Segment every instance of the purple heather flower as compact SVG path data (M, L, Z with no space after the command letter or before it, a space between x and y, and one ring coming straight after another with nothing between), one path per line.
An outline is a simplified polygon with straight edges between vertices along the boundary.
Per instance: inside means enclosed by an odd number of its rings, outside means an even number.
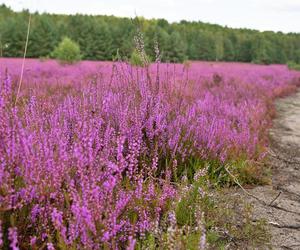
M127 248L125 249L130 250L134 250L135 249L136 239L134 239L131 235L128 240L129 242L129 244Z
M30 245L33 246L36 244L37 238L36 236L32 236L30 239Z
M48 243L47 244L47 250L55 250L55 249L53 245L54 244L50 242Z
M10 245L8 246L10 246L12 250L19 250L18 243L18 239L17 230L14 226L13 228L9 228L8 233L8 238L10 242Z
M3 237L2 226L2 222L0 219L0 248L3 244Z

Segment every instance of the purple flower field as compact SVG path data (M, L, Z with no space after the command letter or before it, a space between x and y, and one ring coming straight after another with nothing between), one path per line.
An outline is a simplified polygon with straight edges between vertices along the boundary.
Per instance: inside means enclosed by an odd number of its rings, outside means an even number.
M300 74L282 65L259 66L250 64L195 62L183 64L154 64L146 68L136 68L124 63L98 62L84 61L72 66L62 66L53 61L26 60L20 95L16 104L16 91L22 63L20 59L0 59L0 246L16 249L133 249L139 240L155 231L165 216L172 214L173 206L180 194L176 184L186 175L192 175L206 168L210 174L219 166L230 164L234 170L235 163L245 162L252 166L265 160L268 133L274 114L273 102L275 98L295 92L300 85Z

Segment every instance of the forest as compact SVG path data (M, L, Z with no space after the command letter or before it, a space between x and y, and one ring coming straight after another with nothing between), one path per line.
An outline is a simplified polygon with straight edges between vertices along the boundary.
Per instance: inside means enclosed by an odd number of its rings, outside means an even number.
M261 64L284 64L288 62L300 64L300 34L268 31L263 32L247 29L235 29L218 25L205 23L198 21L189 22L183 20L179 22L171 23L163 19L154 19L148 20L139 16L133 19L102 15L95 16L78 14L74 15L61 15L36 12L32 14L31 29L27 54L28 58L47 58L64 37L68 37L79 44L83 60L99 60L110 61L119 56L123 59L130 58L135 49L134 37L137 31L141 31L143 35L145 50L150 59L155 60L155 44L158 44L162 62L182 62L186 60L219 61L230 61L249 62ZM0 8L0 57L19 57L23 55L27 29L29 10L15 12L3 4Z

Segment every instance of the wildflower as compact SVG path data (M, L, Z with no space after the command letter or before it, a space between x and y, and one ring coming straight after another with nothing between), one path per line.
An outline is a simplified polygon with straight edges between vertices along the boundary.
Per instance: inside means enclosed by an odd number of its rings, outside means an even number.
M47 250L55 250L55 249L53 245L53 243L49 242L47 244Z
M173 227L175 227L177 223L176 220L176 216L174 211L170 212L168 217L170 225Z
M30 239L30 245L33 246L36 244L37 238L36 236L32 236Z
M34 205L31 211L31 219L34 223L36 221L37 217L41 210L38 204L37 204L35 205Z
M200 187L198 187L198 192L201 198L204 198L206 194L206 192Z
M125 249L130 250L134 250L135 249L136 239L134 239L131 235L128 240L129 242L129 244L127 248Z
M3 237L2 226L2 222L0 219L0 248L3 244Z
M202 211L201 216L196 216L197 220L198 228L199 231L200 229L200 236L201 234L199 241L199 250L205 250L207 247L206 235L206 231L204 221L204 211L203 213Z
M10 242L10 246L12 250L19 250L19 247L17 246L18 244L18 239L17 230L14 226L13 228L9 228L8 233L8 238Z
M199 181L200 178L206 176L207 174L207 168L203 168L205 169L199 169L194 175L194 179L195 181Z
M169 227L167 229L167 244L169 249L175 249L176 241L176 233L177 225L176 227L177 222L176 221L176 217L174 212L170 212L168 217L169 221Z

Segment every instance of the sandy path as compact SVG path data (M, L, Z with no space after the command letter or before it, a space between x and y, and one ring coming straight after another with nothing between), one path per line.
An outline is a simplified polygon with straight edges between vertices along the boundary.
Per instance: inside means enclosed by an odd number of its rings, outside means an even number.
M272 249L285 249L300 250L300 91L298 93L287 98L281 99L276 102L277 117L274 121L274 126L270 132L271 140L271 150L275 153L272 157L272 185L269 186L257 187L248 191L263 200L268 204L272 204L271 206L262 204L254 199L247 197L254 206L254 220L264 218L270 226L270 231L272 235ZM278 196L274 202L271 201Z

